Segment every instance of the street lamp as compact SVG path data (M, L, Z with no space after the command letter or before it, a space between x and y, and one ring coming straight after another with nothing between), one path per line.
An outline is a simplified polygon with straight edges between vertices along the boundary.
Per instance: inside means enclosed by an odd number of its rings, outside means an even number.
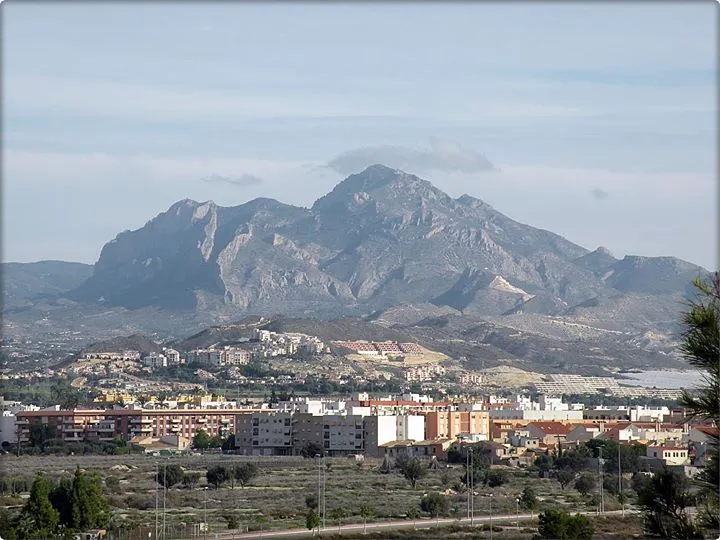
M519 532L519 505L520 499L518 496L516 499L516 528Z

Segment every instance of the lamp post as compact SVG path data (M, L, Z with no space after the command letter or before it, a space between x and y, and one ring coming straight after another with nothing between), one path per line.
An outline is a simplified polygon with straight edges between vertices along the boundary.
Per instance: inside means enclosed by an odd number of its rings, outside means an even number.
M492 500L493 494L491 493L488 500L489 501L490 519L490 523L489 521L490 527L490 539L492 540L493 534L492 516L493 518Z
M518 497L516 497L516 528L519 532L519 506L520 498Z

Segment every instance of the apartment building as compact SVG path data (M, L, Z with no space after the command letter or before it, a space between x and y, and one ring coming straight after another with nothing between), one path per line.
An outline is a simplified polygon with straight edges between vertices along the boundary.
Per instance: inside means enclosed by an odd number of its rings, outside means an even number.
M407 368L404 373L406 382L417 382L428 381L446 374L446 369L438 364L426 364Z
M483 384L484 380L483 375L477 373L465 372L460 375L459 379L459 383L466 386L474 386Z
M421 415L378 415L364 417L364 437L365 451L367 455L381 457L385 453L380 447L393 441L421 441L425 439L425 417Z
M251 414L237 415L235 429L235 444L239 452L245 455L293 455L293 412L256 412Z
M445 411L438 411L424 412L425 420L425 440L444 439L454 439L463 434L474 434L483 436L485 440L490 438L490 424L488 411L472 410L468 411L449 410Z
M188 353L188 363L214 367L241 365L249 363L252 357L251 351L235 347L225 347L221 349L212 348L206 349L197 349L193 350Z
M191 438L202 428L211 436L217 435L224 437L235 432L235 423L236 415L253 412L246 409L126 409L86 409L60 410L56 407L37 411L23 411L16 414L16 424L21 443L29 441L30 424L38 423L54 426L55 438L77 442L88 440L111 440L118 437L128 440L139 435L155 437L162 437L168 435L179 435Z
M304 446L309 442L315 443L329 455L344 455L364 452L364 436L363 415L324 415L320 416L304 413L299 413L294 416L293 431L295 453L299 454Z
M152 353L141 358L141 365L154 369L168 366L168 359L164 354Z

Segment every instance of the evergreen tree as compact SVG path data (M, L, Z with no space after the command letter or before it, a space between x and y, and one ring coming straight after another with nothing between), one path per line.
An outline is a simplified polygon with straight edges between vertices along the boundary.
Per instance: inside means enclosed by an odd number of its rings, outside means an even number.
M683 315L684 332L680 352L690 364L704 372L704 383L692 394L684 390L680 403L689 411L689 415L713 423L716 427L720 426L720 272L715 272L707 279L695 279L696 298L688 303L689 309ZM699 508L699 521L703 527L712 530L720 529L720 455L719 450L720 442L717 435L712 435L710 439L708 451L709 457L707 467L697 478L705 496L705 504Z
M163 465L158 471L156 479L157 483L165 487L169 488L183 481L184 473L181 467L175 463L171 465Z
M73 527L72 516L72 480L69 478L63 478L52 491L49 498L53 506L59 513L60 523L65 527L70 529Z
M23 508L22 514L30 519L32 523L32 530L35 536L39 538L51 536L61 521L59 513L52 505L49 497L53 487L49 479L41 474L38 474L35 479L32 485L29 498Z
M103 527L109 522L108 506L103 496L102 484L99 475L83 473L78 466L74 475L71 492L72 510L72 527L77 530L84 530Z

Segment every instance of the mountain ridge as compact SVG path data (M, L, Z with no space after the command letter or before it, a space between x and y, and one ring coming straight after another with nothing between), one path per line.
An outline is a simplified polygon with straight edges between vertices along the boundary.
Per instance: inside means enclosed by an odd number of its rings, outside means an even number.
M67 295L74 301L98 301L131 309L149 306L190 311L202 309L230 315L283 313L307 316L325 310L336 316L365 314L403 302L444 301L464 290L465 300L447 306L489 315L516 309L536 296L535 305L547 312L554 305L577 305L595 297L632 292L682 294L695 265L671 257L651 258L627 256L619 260L602 247L593 252L554 233L516 222L481 200L464 194L455 200L428 181L409 173L377 164L348 177L306 209L266 198L257 198L237 206L222 207L211 201L180 200L135 231L123 232L104 246L91 278ZM487 287L496 276L509 284L504 290ZM525 293L515 297L511 288L521 289ZM488 272L489 280L476 277Z

